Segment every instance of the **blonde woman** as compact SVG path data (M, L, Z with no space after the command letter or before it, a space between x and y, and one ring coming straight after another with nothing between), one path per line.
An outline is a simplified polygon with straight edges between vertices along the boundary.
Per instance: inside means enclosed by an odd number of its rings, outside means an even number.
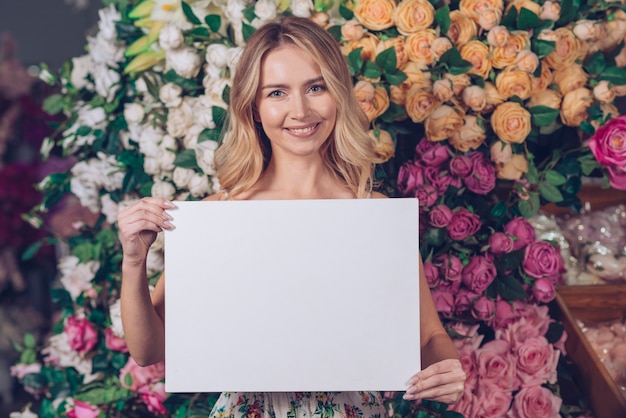
M367 133L368 123L352 92L352 81L342 55L334 39L323 29L306 19L292 17L260 27L250 38L240 58L231 91L228 126L223 143L216 153L217 174L223 191L206 200L248 200L386 198L373 190L373 145ZM165 210L173 207L173 203L157 198L145 198L121 212L118 221L123 249L122 318L130 353L141 366L164 360L164 277L160 278L151 296L148 289L146 270L147 252L159 231L174 228ZM307 417L323 412L324 416L348 416L381 417L386 415L379 392L338 392L308 393L223 393L214 407L213 416ZM463 393L465 377L452 342L441 324L432 300L420 260L420 284L422 371L406 370L410 377L404 397L409 400L430 399L448 403L456 402Z

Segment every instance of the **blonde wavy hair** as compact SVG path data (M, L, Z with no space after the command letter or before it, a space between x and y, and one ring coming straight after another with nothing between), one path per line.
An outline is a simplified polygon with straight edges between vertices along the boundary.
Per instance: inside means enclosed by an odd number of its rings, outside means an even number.
M231 197L249 189L258 181L270 160L272 151L269 141L259 122L254 121L255 100L260 81L262 60L271 51L285 45L294 45L310 53L320 66L322 75L337 108L336 124L329 140L325 141L320 151L330 171L343 180L358 198L365 198L372 192L375 154L372 140L367 133L369 122L356 99L352 88L353 84L344 58L335 39L325 30L310 20L291 16L276 22L270 22L257 29L249 39L238 62L231 88L227 122L222 144L215 153L215 162L220 186Z

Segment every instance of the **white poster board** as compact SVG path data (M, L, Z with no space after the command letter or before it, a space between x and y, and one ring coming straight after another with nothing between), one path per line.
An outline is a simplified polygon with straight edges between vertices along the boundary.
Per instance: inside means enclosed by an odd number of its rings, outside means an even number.
M170 211L176 230L165 232L166 356L166 388L167 392L274 391L323 391L404 390L406 381L420 369L418 234L418 203L416 199L352 199L344 200L243 201L176 202L177 208Z

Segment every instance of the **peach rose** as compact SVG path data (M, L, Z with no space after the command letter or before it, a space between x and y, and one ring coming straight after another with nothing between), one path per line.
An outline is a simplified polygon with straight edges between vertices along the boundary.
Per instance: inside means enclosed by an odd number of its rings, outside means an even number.
M350 42L354 42L358 41L364 36L365 30L362 25L358 24L360 23L354 19L348 21L341 27L341 31L343 39Z
M506 45L509 39L510 33L508 29L504 26L495 26L488 32L487 37L488 44L494 47L502 47Z
M375 131L373 130L369 130L368 133L373 142L374 146L374 150L376 154L376 158L374 161L377 165L386 162L394 156L395 152L395 144L390 134L384 130L380 129Z
M533 77L533 91L538 92L546 89L552 84L553 80L553 73L550 68L546 65L542 65L540 77Z
M421 123L438 107L439 103L431 90L424 90L415 84L407 93L407 97L405 106L408 115L414 123Z
M610 83L606 80L601 80L593 89L593 94L596 99L602 102L608 103L612 103L615 98L615 92L611 88Z
M377 46L375 51L376 55L392 47L396 48L395 49L396 57L396 68L401 68L408 62L409 58L403 37L395 37L388 40L379 42Z
M523 100L527 99L531 95L533 88L532 76L528 73L524 71L513 69L515 68L506 68L496 76L495 83L498 90L505 98L509 98L513 96L517 96Z
M409 61L400 69L407 75L407 79L401 84L408 84L410 88L410 86L418 84L422 89L430 89L432 86L431 73L424 71L416 62Z
M564 95L578 88L586 85L589 77L580 64L575 63L570 66L557 70L553 74L554 80L561 94Z
M448 50L453 46L451 41L446 37L438 37L432 41L431 48L431 52L436 59L438 59Z
M355 94L360 105L370 121L374 120L385 112L389 107L390 102L387 91L382 87L378 86L374 87L371 83L361 80L354 87Z
M362 48L361 53L361 57L364 61L367 60L374 62L376 55L376 48L380 41L377 37L369 33L365 33L363 37L356 41L348 43L347 45L343 47L344 51L343 50L344 55L348 55L350 52L359 48Z
M548 20L555 21L559 20L561 11L561 7L559 3L551 1L547 1L541 5L541 10L539 16L541 20Z
M615 105L611 103L601 102L600 105L600 110L602 111L602 115L601 120L608 120L612 118L617 117L620 115L619 111ZM599 122L597 119L590 122L593 127L597 130L601 127L600 120Z
M514 33L510 33L507 42L504 46L497 47L492 51L491 60L493 67L500 69L513 65L515 63L519 53L525 50L529 42L528 33L524 31L519 31Z
M464 89L462 96L463 103L467 106L472 110L476 112L483 110L486 105L486 95L483 88L477 85L472 85Z
M478 23L481 15L488 9L496 9L503 10L503 4L502 0L461 0L459 4L459 9L462 13L470 18L475 22Z
M465 88L471 84L471 78L466 74L453 75L447 72L444 76L445 79L452 81L453 87L454 92L457 97L461 97L462 93Z
M354 14L357 19L362 25L371 30L378 31L390 28L394 25L393 17L395 13L396 5L393 0L361 0L355 3Z
M503 141L509 143L514 143L519 144L524 142L526 138L530 133L531 129L531 116L529 112L519 104L515 102L506 102L497 106L491 117L491 124L494 131L498 138Z
M615 57L615 62L617 67L625 67L626 65L626 46L623 46L620 51Z
M599 47L602 51L607 52L611 51L621 42L626 38L626 20L618 19L614 19L614 20L606 22L602 25L604 36L598 35L600 38L598 42Z
M612 89L616 96L620 97L622 96L626 96L626 85L614 85L613 84Z
M436 37L436 32L432 29L423 29L425 30L420 30L410 35L406 40L406 48L408 59L417 64L424 69L435 60L431 46Z
M588 118L587 110L593 103L593 99L592 92L584 87L581 87L568 93L564 96L561 108L560 116L564 124L568 126L577 127Z
M464 45L475 37L477 33L476 25L473 21L458 10L454 10L450 12L450 17L451 23L447 35L457 47Z
M550 89L545 89L533 94L530 98L526 105L529 109L536 106L545 106L559 111L561 105L562 95L558 92L554 90Z
M573 30L574 34L582 41L595 40L597 35L597 27L600 26L596 21L585 19L581 19L574 23Z
M515 7L519 13L523 7L524 8L532 12L538 16L541 12L541 6L531 0L514 0L508 4L505 10L505 15L509 12L512 7Z
M426 135L429 141L441 141L450 138L454 132L461 128L463 124L463 114L461 110L447 105L442 105L433 111L430 116L426 118L424 125Z
M395 23L397 28L400 33L407 36L421 30L429 28L434 21L434 16L435 10L431 3L427 0L402 0L398 5L395 12Z
M475 150L483 144L486 138L486 132L479 122L477 117L472 115L465 115L463 119L463 126L454 132L449 139L449 142L452 147L461 152L467 152L471 150Z
M473 40L463 45L460 49L460 54L463 59L469 62L473 65L469 72L470 73L478 75L486 79L491 71L491 63L488 57L489 55L489 47L482 42L477 40Z
M433 85L433 93L439 102L443 103L449 100L454 96L453 85L451 80L447 79L440 79L435 81Z
M505 142L500 141L496 141L490 146L491 160L496 164L506 164L511 160L512 156L512 149L511 145Z
M496 170L496 176L498 179L511 180L519 180L524 174L528 172L528 161L525 155L513 154L508 162L501 164L496 164L495 168Z
M407 91L406 84L402 83L404 84L394 85L389 86L390 92L389 90L390 101L394 103L398 104L404 107L406 101L406 97Z
M485 93L486 99L486 105L484 109L483 108L483 113L490 113L498 105L502 103L506 100L498 90L494 84L490 82L486 82L483 89Z
M311 20L316 23L320 26L324 28L328 25L329 21L329 17L328 13L324 12L317 12L311 16L310 19Z
M489 7L484 10L479 16L478 25L484 30L490 30L497 26L501 21L502 13L502 9L500 8Z
M539 64L539 59L537 55L533 52L529 50L524 50L519 53L515 61L517 68L528 73L534 73L537 68Z
M556 38L556 45L554 50L548 56L544 58L543 62L547 65L556 70L569 67L574 63L580 54L581 44L570 28L562 27L554 30L554 35Z

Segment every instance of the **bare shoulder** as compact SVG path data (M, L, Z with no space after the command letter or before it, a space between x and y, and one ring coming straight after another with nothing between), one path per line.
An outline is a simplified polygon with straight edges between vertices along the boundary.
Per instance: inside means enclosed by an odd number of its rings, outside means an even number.
M224 192L219 192L214 194L213 194L206 197L201 200L203 201L215 201L226 200L226 196Z
M371 197L371 198L378 199L383 198L387 198L389 197L379 192L372 192Z

